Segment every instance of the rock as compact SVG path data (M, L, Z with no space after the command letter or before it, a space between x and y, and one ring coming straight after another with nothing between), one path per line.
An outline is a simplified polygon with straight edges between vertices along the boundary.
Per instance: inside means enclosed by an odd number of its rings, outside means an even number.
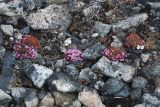
M3 2L0 3L0 14L1 14L9 16L23 15L23 0L13 0L7 3Z
M95 38L99 36L99 33L94 33L90 36Z
M30 26L34 29L41 29L45 30L49 29L59 31L65 31L71 22L71 17L67 10L68 9L66 9L60 5L51 5L47 7L43 9L42 9L35 13L31 13L27 18L26 16L26 20L29 26Z
M77 98L77 94L73 93L64 93L52 91L52 95L53 95L55 100L55 104L60 107L69 107L69 105L71 105Z
M104 56L100 59L100 60L91 67L93 70L98 72L99 71L103 74L105 74L107 76L116 78L121 79L122 79L126 82L130 82L132 80L134 75L135 75L135 68L131 66L121 63L117 63L109 60L109 59Z
M38 57L37 55L36 59L33 60L33 64L34 63L41 65L45 65L46 64L45 60L40 53L39 55L38 53Z
M42 106L47 107L54 107L55 102L54 99L50 93L49 92L47 93L46 94L40 103L39 106L41 106L44 107Z
M107 80L104 85L103 88L107 93L108 94L114 94L118 92L124 87L124 83L120 80L113 78L111 78Z
M147 84L147 80L144 78L139 76L137 78L136 76L133 80L132 85L133 88L145 88Z
M79 72L77 68L72 64L66 66L66 72L65 70L66 74L67 74L71 77L75 79L77 79L79 74Z
M135 27L142 23L146 20L148 19L148 15L145 13L140 13L142 14L138 14L134 16L130 17L129 17L126 19L118 22L114 24L112 24L113 33L114 32L116 32L118 28L122 28L120 29L125 30L131 27Z
M93 46L87 48L83 53L84 58L87 59L94 60L99 57L102 56L102 53L105 48L105 46L99 43L95 44L91 45Z
M39 9L42 5L41 1L43 0L24 0L24 7L28 10L32 10L36 8L38 8Z
M117 97L128 97L130 95L129 88L126 83L123 88L118 92L115 94L113 94Z
M92 31L93 31L97 33L102 37L104 37L110 32L111 26L110 25L99 22L95 22L95 24L92 29Z
M99 95L98 94L96 90L92 89L90 89L84 88L80 93L79 91L78 100L81 101L85 106L90 107L105 107L105 106L102 102Z
M16 61L14 56L13 56L11 52L7 51L5 55L4 61L1 74L4 76L12 76L14 68L14 66L12 65L14 65Z
M25 27L20 30L20 34L21 32L22 34L27 35L30 31L30 27L28 26Z
M56 89L61 92L71 92L80 91L82 88L81 84L77 82L73 81L69 78L70 77L65 74L61 72L57 73L56 73L50 77L48 81L48 85L51 90L55 90Z
M156 62L152 62L154 63L150 66L142 69L142 73L149 78L154 78L156 76L160 73L160 62L154 61Z
M24 100L25 106L28 107L37 107L38 105L38 100L40 99L37 98L36 91L31 91L31 92L27 94Z
M68 106L71 107L81 107L81 102L79 100L75 100L77 101L74 101L72 105Z
M160 9L160 2L146 2L152 7L150 8L156 9Z
M89 68L85 68L83 69L82 69L79 75L79 79L86 81L90 83L96 79L97 79L97 77L95 73L93 73L93 71Z
M150 55L151 54L144 54L142 53L140 57L141 57L142 62L146 63Z
M154 105L160 105L160 100L155 96L153 96L147 93L148 94L144 94L143 97L143 101L146 102L147 102Z
M141 95L142 91L140 88L135 88L137 89L133 89L131 92L131 99L134 100L140 100L141 99Z
M0 46L3 45L4 41L4 37L2 32L1 31L0 29Z
M99 81L96 81L93 85L96 90L99 90L102 86L103 88L104 83L105 84L102 80L97 80Z
M0 76L0 89L6 92L9 91L12 81L12 77Z
M100 10L102 8L99 4L98 6L96 3L92 5L87 7L88 8L83 9L82 14L87 17L92 18L92 17L97 15L97 14Z
M75 12L73 11L78 11L84 7L85 5L85 3L81 1L76 1L78 0L71 1L69 0L69 3L70 11Z
M0 27L4 34L6 35L13 36L13 26L11 25L1 25Z
M67 38L64 42L64 46L70 46L68 45L72 44L72 42L71 38Z
M9 17L6 21L7 24L10 24L14 26L18 26L19 22L20 19L21 21L22 17L23 16L11 16L13 17Z
M68 2L68 0L47 0L45 1L49 4L60 4Z
M11 88L11 94L13 97L16 103L21 104L26 96L27 94L27 89L19 87L13 87L15 88Z
M4 57L6 50L3 46L0 46L0 59L2 59Z
M67 62L63 59L60 59L56 61L55 66L56 68L60 68L64 66L66 63Z
M112 39L113 37L113 42L111 43L111 47L122 47L123 44L117 36L113 36Z
M45 83L45 82L53 73L54 72L50 69L44 66L36 64L33 64L25 71L27 76L29 77L37 88L42 88L42 87Z
M12 97L10 96L2 90L0 88L0 105L3 105L12 101Z

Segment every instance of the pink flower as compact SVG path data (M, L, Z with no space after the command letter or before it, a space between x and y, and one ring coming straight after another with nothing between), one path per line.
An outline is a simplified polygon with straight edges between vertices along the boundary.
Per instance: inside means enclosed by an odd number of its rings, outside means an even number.
M31 42L29 43L27 42L26 44L26 39L27 41L26 37L28 37L28 38L32 36L27 36L25 37L20 40L15 41L15 43L13 47L14 50L16 55L16 58L20 58L21 59L25 58L34 59L37 57L38 53L38 48L35 46L31 44L35 44L33 43L35 42L31 43L33 42L30 40Z
M65 59L68 61L73 62L82 61L83 59L83 55L82 51L81 51L77 49L70 49L66 51L65 54Z
M115 47L110 47L112 48L105 49L103 53L103 55L114 61L120 62L118 61L124 61L124 60L126 56L126 52L125 52L119 48Z

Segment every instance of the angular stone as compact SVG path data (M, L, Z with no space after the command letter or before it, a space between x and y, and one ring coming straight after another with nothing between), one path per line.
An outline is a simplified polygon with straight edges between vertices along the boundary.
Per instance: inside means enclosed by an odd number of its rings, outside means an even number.
M11 101L12 101L12 97L10 96L2 90L0 88L0 105L3 105Z
M43 66L36 64L32 64L32 66L31 66L25 71L27 76L29 77L37 88L42 88L42 87L45 83L45 82L53 73L54 72L50 69L44 66Z
M48 81L48 85L51 90L55 90L56 89L61 92L71 92L80 91L82 88L81 84L77 82L71 80L68 75L67 75L63 73L59 72L60 73L56 73L50 77Z
M85 106L90 107L104 107L106 106L102 103L101 99L96 90L92 89L90 89L84 88L80 93L79 91L78 100L81 101Z
M30 26L34 29L41 29L46 30L48 29L60 31L65 31L71 22L71 17L69 13L65 8L60 5L51 5L47 7L43 9L42 9L35 13L31 13L27 18L26 16L26 20L29 26Z
M100 44L101 43L96 43L98 44L94 44L90 47L89 47L85 50L84 50L83 54L85 59L95 60L97 58L103 55L102 54L102 53L105 48L105 46Z
M13 36L13 26L11 25L1 25L0 27L4 34L11 36Z

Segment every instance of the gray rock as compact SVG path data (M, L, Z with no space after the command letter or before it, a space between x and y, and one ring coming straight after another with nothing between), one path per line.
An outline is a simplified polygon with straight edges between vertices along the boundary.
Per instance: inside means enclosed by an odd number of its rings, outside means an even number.
M11 36L13 36L13 26L11 25L1 25L0 27L4 34Z
M3 65L1 74L4 76L12 76L14 68L13 69L14 66L12 65L14 65L16 61L14 56L13 56L11 52L7 51L5 55L5 57Z
M45 83L45 82L53 73L54 72L50 69L44 66L36 64L33 64L25 71L27 76L29 77L37 88L42 88Z
M22 16L11 16L13 17L9 17L6 21L7 24L12 24L10 25L18 26L19 22L20 19L21 21Z
M160 9L160 2L146 2L152 7L150 8L156 9Z
M38 11L37 13L31 13L27 18L26 16L26 20L29 26L30 26L34 29L41 29L45 30L48 29L59 31L65 31L71 22L71 17L67 10L68 9L66 9L60 5L51 5L47 7Z
M96 3L92 5L87 7L88 8L83 9L83 10L82 12L84 16L91 18L94 16L96 16L98 12L99 12L102 7L99 5L97 5Z
M144 78L139 76L137 78L136 76L133 80L132 85L133 88L145 88L147 84L147 80Z
M160 72L160 62L155 62L157 61L153 62L154 63L150 66L146 68L144 68L142 69L142 73L149 78L153 78L159 74Z
M116 78L121 79L122 79L126 82L130 82L132 80L134 75L135 75L135 68L131 66L121 63L117 63L109 60L109 59L104 56L100 59L100 60L91 67L93 70L98 72L99 71L103 74L105 74L107 76Z
M11 101L12 101L12 97L10 96L2 90L0 88L0 105L3 105Z
M74 0L73 2L73 0L69 0L70 2L69 1L70 11L74 12L72 11L77 11L81 9L85 6L85 3L81 1Z
M94 60L99 57L102 56L102 53L105 48L105 46L99 43L95 44L91 45L93 46L87 48L83 53L84 58L87 59Z
M24 100L25 106L28 107L37 107L38 105L38 100L39 100L36 94L36 91L31 91L31 92L27 94Z
M60 4L65 3L69 0L47 0L45 1L49 4Z
M45 65L46 64L45 60L40 53L39 55L38 53L38 57L37 55L36 59L33 60L33 64L34 63L41 65Z
M89 68L85 68L83 69L82 69L79 75L79 79L84 80L91 83L93 80L97 79L97 77L95 73Z
M0 46L0 59L4 57L6 50L3 46Z
M41 7L39 6L42 5L41 2L41 0L37 1L39 0L24 0L24 7L28 10L32 10L36 7L37 8Z
M102 102L99 95L98 94L96 90L92 89L90 89L84 88L80 93L79 91L78 100L81 101L85 106L90 107L105 107L105 106Z
M117 97L128 97L130 95L129 88L126 83L123 88L118 92L115 94L113 94Z
M111 37L113 38L113 42L111 43L111 47L122 47L123 43L122 44L121 40L116 36Z
M154 107L147 104L143 103L144 104L138 104L133 107Z
M69 105L71 105L76 99L77 101L77 94L73 93L65 93L52 91L52 95L53 95L55 100L55 104L60 107L69 107Z
M46 94L40 103L39 106L41 107L45 106L43 107L54 107L55 102L54 99L50 93L49 92L47 93Z
M4 76L5 77L1 76L3 77L0 76L0 89L6 92L9 91L9 90L11 86L12 81L12 77L8 77Z
M72 105L68 106L71 107L81 107L81 102L79 100L75 100L77 101L74 101Z
M103 88L104 83L105 84L102 80L97 80L99 81L96 81L93 85L96 90L99 90L102 86Z
M160 101L159 98L158 98L155 96L153 96L147 93L148 94L144 94L143 97L143 101L154 105L160 105Z
M4 37L2 31L0 29L0 47L4 42Z
M81 84L77 82L73 81L69 78L70 77L65 74L60 72L61 73L56 73L50 77L50 79L48 81L48 85L51 90L55 90L56 89L61 92L69 92L80 91L82 88Z
M142 92L140 88L135 88L137 89L133 89L131 92L131 96L132 100L140 100L141 98L141 94Z
M64 66L66 63L64 59L60 59L56 61L55 66L56 68L60 68Z
M141 57L142 62L146 63L150 55L149 53L147 54L142 53L140 57Z
M23 0L13 0L7 3L3 2L0 3L0 14L6 15L9 16L23 15L23 2L24 4Z
M15 88L11 88L11 94L16 102L16 103L21 104L22 103L24 99L27 94L27 89L19 87L13 87Z
M79 74L79 72L77 68L72 64L66 66L66 72L65 70L66 74L67 74L71 77L75 79L77 79Z
M124 86L124 83L120 80L113 78L111 78L107 80L104 85L103 88L107 93L108 94L114 94L121 90Z
M20 30L20 34L21 33L25 35L29 33L30 31L30 27L28 26L25 27Z
M103 37L107 35L110 31L111 27L110 25L99 22L95 22L95 24L92 29L94 32L99 33L100 36Z
M148 19L148 15L145 13L140 13L142 14L138 14L134 16L130 17L129 17L126 19L118 22L114 24L112 24L113 33L114 32L116 32L118 28L122 28L120 29L125 30L131 27L133 27L137 26L142 23L146 20Z

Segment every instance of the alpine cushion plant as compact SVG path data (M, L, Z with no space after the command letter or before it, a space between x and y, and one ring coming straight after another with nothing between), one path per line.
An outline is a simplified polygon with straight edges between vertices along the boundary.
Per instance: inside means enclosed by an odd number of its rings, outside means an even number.
M144 43L145 43L143 39L141 39L141 37L137 34L132 34L128 35L128 37L126 39L125 45L129 48L143 49L144 49Z
M65 59L70 62L76 62L84 60L83 59L83 52L77 49L68 49L65 53Z
M20 40L16 40L13 47L14 51L15 51L16 57L17 58L23 59L24 58L35 59L37 57L38 53L38 49L42 48L41 47L39 40L35 37L31 35L27 35L25 36L21 39Z
M113 47L109 47L111 48L106 48L103 53L103 55L107 57L111 60L118 62L120 61L124 61L124 60L126 56L126 52L120 49L121 48Z

